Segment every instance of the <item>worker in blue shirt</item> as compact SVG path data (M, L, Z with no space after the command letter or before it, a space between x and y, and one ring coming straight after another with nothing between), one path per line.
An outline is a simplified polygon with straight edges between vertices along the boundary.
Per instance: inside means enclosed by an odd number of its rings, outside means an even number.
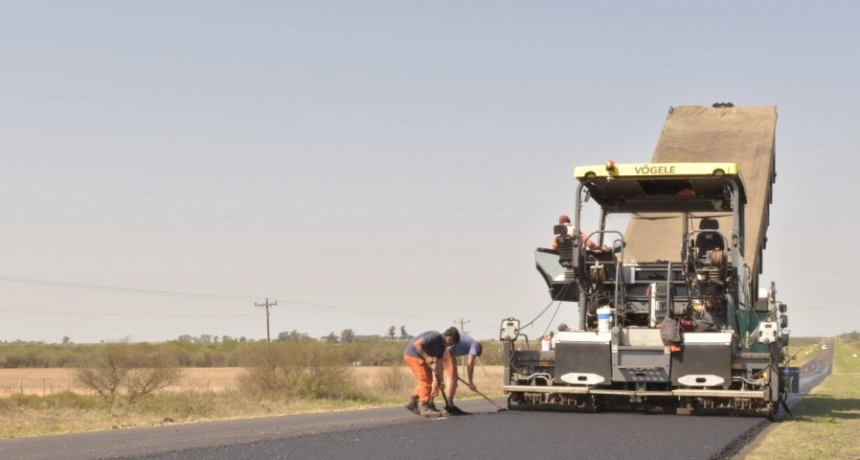
M444 394L447 398L445 410L449 415L467 415L468 413L460 409L454 405L454 399L458 385L459 376L458 374L457 357L465 356L466 374L465 384L473 391L478 391L473 380L474 369L476 358L481 356L482 352L482 345L469 335L461 332L459 342L447 348L442 360L444 379Z

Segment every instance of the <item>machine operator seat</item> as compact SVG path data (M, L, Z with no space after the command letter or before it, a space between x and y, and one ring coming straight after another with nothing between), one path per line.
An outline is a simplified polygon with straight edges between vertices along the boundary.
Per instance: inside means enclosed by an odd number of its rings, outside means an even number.
M696 234L695 245L698 250L699 257L703 257L707 252L717 248L725 250L725 241L720 233L715 230L719 230L719 223L716 219L710 218L702 218L699 224L699 229L703 231Z
M695 250L693 259L691 261L694 268L693 272L699 281L708 280L712 283L722 284L722 280L725 280L727 260L724 250L726 250L726 242L723 236L719 231L719 223L716 219L710 218L701 218L699 225L699 231L696 235L694 243Z

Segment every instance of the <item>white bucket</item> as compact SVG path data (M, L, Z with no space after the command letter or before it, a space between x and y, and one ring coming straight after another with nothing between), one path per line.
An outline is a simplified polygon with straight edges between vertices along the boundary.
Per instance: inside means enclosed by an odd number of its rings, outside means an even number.
M609 306L599 307L596 311L598 322L598 332L609 332L610 330L611 314L612 310Z
M550 351L552 346L552 338L549 334L542 339L541 346L541 350L544 351Z

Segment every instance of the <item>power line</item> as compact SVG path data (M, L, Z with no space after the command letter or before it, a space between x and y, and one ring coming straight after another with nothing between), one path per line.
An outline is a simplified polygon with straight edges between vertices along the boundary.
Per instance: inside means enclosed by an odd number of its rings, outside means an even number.
M262 296L244 296L198 293L145 289L88 284L4 276L0 276L0 282L20 283L59 288L65 288L91 290L127 294L149 295L199 300L225 302L243 302L254 301ZM394 317L429 320L435 320L436 316L377 310L367 309L309 302L298 300L281 300L282 303L289 304L298 309L313 311L329 311L357 315L381 317ZM0 310L0 311L20 313L67 314L74 314L98 316L197 316L201 317L216 316L248 316L246 315L161 315L139 314L106 314L79 312L74 313L30 310ZM278 296L282 299L286 296Z
M316 311L326 310L335 312L354 313L352 314L361 313L368 316L393 317L391 316L406 317L416 319L436 320L437 316L429 315L412 314L404 315L400 312L395 312L380 310L363 309L351 307L345 307L327 304L322 304L293 300L288 300L281 303L293 305L295 308Z
M11 309L0 309L0 312L7 313L45 314L58 315L91 316L137 317L246 317L257 316L250 314L163 314L141 313L105 313L83 312L67 312L57 311L35 310Z
M108 286L65 282L0 276L0 281L56 287L127 293L162 296L189 298L201 300L224 301L245 301L252 300L259 297L193 293L177 291L168 291L145 289Z

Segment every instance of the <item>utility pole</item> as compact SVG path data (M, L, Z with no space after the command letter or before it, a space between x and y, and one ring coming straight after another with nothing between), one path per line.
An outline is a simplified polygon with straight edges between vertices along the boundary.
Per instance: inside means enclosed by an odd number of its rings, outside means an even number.
M255 306L260 307L264 307L266 312L266 318L267 340L267 349L270 344L270 322L269 318L270 316L269 311L269 307L277 305L277 301L270 302L268 298L266 298L264 303L255 303Z
M468 320L464 320L461 316L461 319L459 320L453 320L454 324L460 323L460 331L461 333L465 333L466 332L464 326L465 324L471 322Z

